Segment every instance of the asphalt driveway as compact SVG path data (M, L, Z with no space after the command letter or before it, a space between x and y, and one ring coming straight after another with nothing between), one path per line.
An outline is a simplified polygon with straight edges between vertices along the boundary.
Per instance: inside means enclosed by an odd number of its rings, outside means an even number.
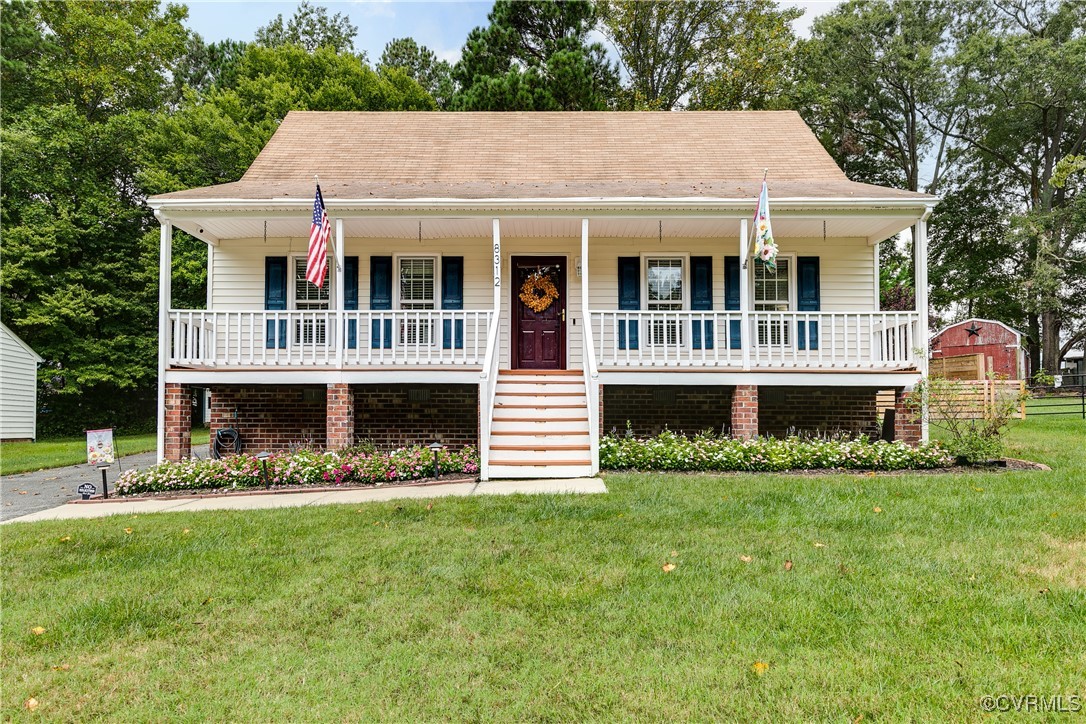
M77 489L79 485L85 482L93 483L101 493L101 471L86 464L70 466L4 476L0 480L0 522L55 507L79 496ZM122 470L153 465L157 459L155 451L120 457L120 470L116 464L107 470L107 479L111 490L114 482ZM207 445L193 447L200 457L207 458Z

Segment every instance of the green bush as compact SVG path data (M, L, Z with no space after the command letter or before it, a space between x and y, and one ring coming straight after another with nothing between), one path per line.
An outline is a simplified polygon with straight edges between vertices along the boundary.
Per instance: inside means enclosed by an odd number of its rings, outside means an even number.
M421 445L387 453L327 452L304 450L274 454L267 459L268 482L273 486L293 485L330 486L393 483L428 477L433 474L433 452ZM152 492L198 490L227 490L266 487L261 462L251 455L243 454L217 460L187 460L175 463L165 463L142 469L130 469L120 476L114 486L118 495L131 495ZM438 454L442 473L477 473L479 469L478 452L469 445L456 453L443 448Z
M600 446L600 465L602 469L623 470L694 471L769 471L833 469L895 470L946 467L954 460L938 443L927 443L914 448L903 443L871 442L865 438L758 438L742 440L703 434L690 438L668 431L648 439L612 436L602 438Z

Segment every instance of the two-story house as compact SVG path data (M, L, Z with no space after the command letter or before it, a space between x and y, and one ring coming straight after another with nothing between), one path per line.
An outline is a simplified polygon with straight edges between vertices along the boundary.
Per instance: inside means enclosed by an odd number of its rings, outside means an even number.
M610 431L715 430L742 437L798 431L866 431L876 423L876 394L894 389L898 403L926 370L926 221L936 197L849 181L794 112L578 113L413 113L291 112L240 181L156 196L149 201L161 222L160 459L187 457L192 387L210 389L212 428L239 429L245 450L254 452L307 442L336 449L364 437L386 446L439 441L452 446L479 445L483 478L582 475L598 470L598 437ZM917 311L880 311L878 243L912 226L915 231ZM170 297L171 242L178 228L208 244L208 295L205 309L174 309ZM306 253L318 176L332 226L328 279L320 289L305 280ZM780 252L773 269L752 257L750 227L766 168L773 230ZM897 437L917 441L924 432L901 411L897 416Z

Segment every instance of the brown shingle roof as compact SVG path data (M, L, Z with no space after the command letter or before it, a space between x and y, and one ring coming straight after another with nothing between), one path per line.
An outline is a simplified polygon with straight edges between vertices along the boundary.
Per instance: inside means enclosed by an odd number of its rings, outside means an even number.
M312 196L313 174L318 174L328 199L495 198L686 198L745 198L756 194L764 168L768 168L771 192L781 198L929 198L924 195L850 182L795 111L768 112L421 113L291 112L239 182L161 195L155 199L268 199Z

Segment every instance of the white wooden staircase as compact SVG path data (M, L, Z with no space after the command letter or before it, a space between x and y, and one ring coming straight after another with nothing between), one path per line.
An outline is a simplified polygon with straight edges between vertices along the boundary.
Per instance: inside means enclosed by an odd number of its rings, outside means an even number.
M591 476L592 469L587 397L582 371L518 371L500 371L496 382L489 457L490 475L492 479L515 478L565 478Z

